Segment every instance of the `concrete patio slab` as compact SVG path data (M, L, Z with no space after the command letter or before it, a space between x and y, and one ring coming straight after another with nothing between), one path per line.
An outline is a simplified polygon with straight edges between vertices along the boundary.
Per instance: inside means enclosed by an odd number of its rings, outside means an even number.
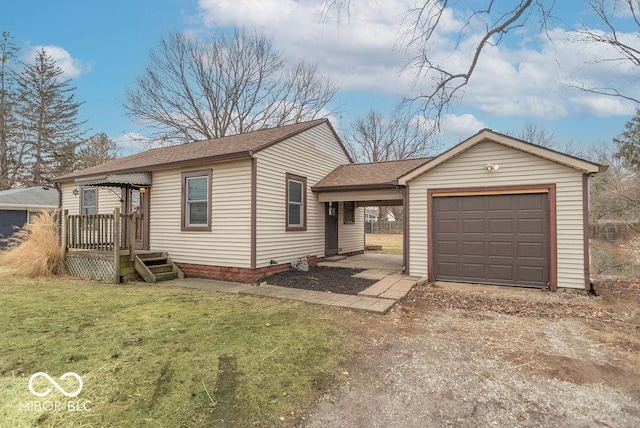
M368 269L352 276L354 277L368 279L376 280L380 280L386 277L395 273L397 271L382 269Z
M381 269L393 272L402 272L403 266L403 259L402 255L365 253L347 257L343 260L333 262L326 260L318 264L322 266L362 269Z

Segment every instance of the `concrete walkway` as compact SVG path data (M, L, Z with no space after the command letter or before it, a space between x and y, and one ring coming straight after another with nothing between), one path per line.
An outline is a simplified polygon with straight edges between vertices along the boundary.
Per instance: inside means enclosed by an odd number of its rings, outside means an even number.
M367 252L367 253L350 256L338 261L326 261L318 263L321 266L366 269L377 269L385 271L389 273L401 273L403 266L403 256L394 254L378 254Z
M389 276L389 271L383 272L379 269L371 269L360 273L355 276L373 279L377 279L382 274L381 280L375 283L370 287L356 295L349 295L268 285L269 284L256 285L204 279L192 278L179 279L158 283L157 285L164 286L196 288L204 290L261 296L300 301L309 303L363 310L382 314L387 312L395 302L405 296L416 283L418 279L397 274Z

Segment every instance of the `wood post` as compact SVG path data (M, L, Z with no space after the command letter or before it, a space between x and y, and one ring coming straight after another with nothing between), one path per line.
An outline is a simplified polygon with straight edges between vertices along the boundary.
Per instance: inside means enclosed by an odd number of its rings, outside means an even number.
M114 210L113 229L113 236L114 266L114 283L120 283L120 236L121 232L120 223L120 208L116 207Z
M128 227L129 239L130 262L133 262L135 258L135 246L136 224L136 219L134 213L129 213L129 229Z
M63 252L63 257L65 257L68 249L69 222L68 212L67 208L61 212L63 217L61 223L64 229L61 231L61 235L62 241L61 243Z

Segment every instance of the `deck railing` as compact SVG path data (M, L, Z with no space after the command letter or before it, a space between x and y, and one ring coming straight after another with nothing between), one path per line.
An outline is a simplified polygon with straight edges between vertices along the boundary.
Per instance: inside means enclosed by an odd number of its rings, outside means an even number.
M64 211L63 241L62 246L65 252L71 250L105 251L113 252L114 260L114 281L119 282L120 268L120 256L123 251L128 251L131 262L135 257L135 235L136 225L134 213L122 214L119 208L115 208L113 213L107 214L68 215L68 210Z

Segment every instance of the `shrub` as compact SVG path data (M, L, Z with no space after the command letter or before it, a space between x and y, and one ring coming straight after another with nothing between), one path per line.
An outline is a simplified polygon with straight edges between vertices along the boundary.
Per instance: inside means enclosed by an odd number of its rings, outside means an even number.
M64 273L64 258L63 251L59 243L59 232L58 217L59 211L44 211L32 218L32 222L27 224L7 239L8 249L2 256L2 264L16 268L20 274L32 277L58 275Z

